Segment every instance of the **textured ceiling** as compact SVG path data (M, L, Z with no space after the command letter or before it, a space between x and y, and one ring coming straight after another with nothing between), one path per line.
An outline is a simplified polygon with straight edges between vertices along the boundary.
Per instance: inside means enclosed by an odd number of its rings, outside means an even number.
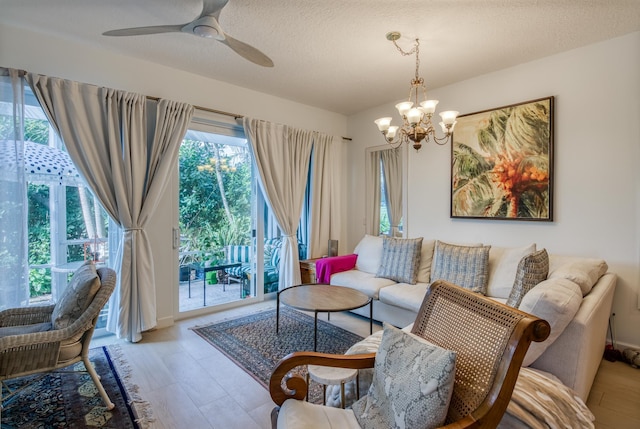
M187 23L199 15L202 7L200 0L0 0L0 22L47 34L54 34L95 46L347 115L406 96L414 70L414 58L401 56L384 35L391 30L402 32L401 46L410 49L413 38L421 39L421 74L430 88L436 88L475 76L640 30L640 0L336 0L230 0L220 15L220 25L230 35L261 50L275 62L274 68L264 68L247 61L219 42L179 33L126 37L107 37L100 35L105 31L128 27Z

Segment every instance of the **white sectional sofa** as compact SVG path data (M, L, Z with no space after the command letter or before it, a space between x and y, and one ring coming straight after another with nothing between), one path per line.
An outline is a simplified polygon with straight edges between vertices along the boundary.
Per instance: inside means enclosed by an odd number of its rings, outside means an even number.
M525 294L518 308L549 321L552 331L549 339L542 343L532 344L523 365L528 366L553 374L586 401L602 357L606 339L607 323L610 314L617 275L607 272L608 267L604 260L562 256L550 254L547 278ZM373 315L375 320L387 322L400 327L410 325L415 318L432 277L432 263L438 251L435 240L422 239L416 284L402 283L376 276L382 263L383 251L383 238L366 235L353 252L358 255L354 269L330 274L330 284L354 288L373 298ZM536 244L516 248L490 247L488 259L486 295L504 303L509 298L520 260L536 250ZM368 318L368 306L353 311ZM544 248L537 245L537 250Z

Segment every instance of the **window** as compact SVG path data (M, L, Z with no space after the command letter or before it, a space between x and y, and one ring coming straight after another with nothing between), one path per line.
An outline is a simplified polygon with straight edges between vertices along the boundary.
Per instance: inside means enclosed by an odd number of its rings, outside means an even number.
M28 243L27 253L28 263L28 282L16 282L15 288L28 288L28 300L23 305L39 304L56 300L64 289L71 274L85 260L89 259L102 263L108 259L108 217L98 201L84 184L67 153L63 144L51 126L29 87L25 85L25 109L23 130L26 197L28 207L24 221L27 225ZM12 124L12 119L7 110L9 103L0 99L0 136L10 136L8 129ZM104 309L98 327L106 323L106 309Z

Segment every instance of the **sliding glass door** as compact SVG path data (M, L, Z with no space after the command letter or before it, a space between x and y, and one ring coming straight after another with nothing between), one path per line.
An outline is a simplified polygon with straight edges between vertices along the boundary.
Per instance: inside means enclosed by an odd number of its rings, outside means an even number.
M181 144L179 159L179 225L180 229L178 262L179 270L179 313L234 302L257 296L252 285L256 251L253 238L255 196L252 166L246 138L190 129Z

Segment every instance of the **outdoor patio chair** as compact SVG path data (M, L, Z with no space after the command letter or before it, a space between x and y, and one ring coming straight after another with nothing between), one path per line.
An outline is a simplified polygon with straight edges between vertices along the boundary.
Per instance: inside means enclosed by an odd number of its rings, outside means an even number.
M115 288L116 282L116 272L107 267L95 269L91 262L87 262L77 270L58 302L54 305L23 307L0 311L0 380L7 391L5 380L61 369L82 361L108 409L113 409L114 405L109 398L102 385L99 377L88 358L90 342L100 313ZM2 396L2 403L28 386Z
M550 333L550 326L546 321L502 304L439 279L431 285L424 299L411 332L433 344L456 352L455 371L452 395L446 413L445 428L495 428L501 420L509 403L520 368L531 341L544 341ZM361 369L374 367L377 354L349 355L335 355L311 352L295 352L282 359L274 369L270 381L270 394L277 406L272 413L272 428L288 429L307 426L312 423L314 428L329 427L355 428L360 427L353 411L327 407L302 401L307 395L308 386L302 376L288 373L299 365L317 365ZM395 362L409 372L415 362ZM390 355L389 349L383 355Z

